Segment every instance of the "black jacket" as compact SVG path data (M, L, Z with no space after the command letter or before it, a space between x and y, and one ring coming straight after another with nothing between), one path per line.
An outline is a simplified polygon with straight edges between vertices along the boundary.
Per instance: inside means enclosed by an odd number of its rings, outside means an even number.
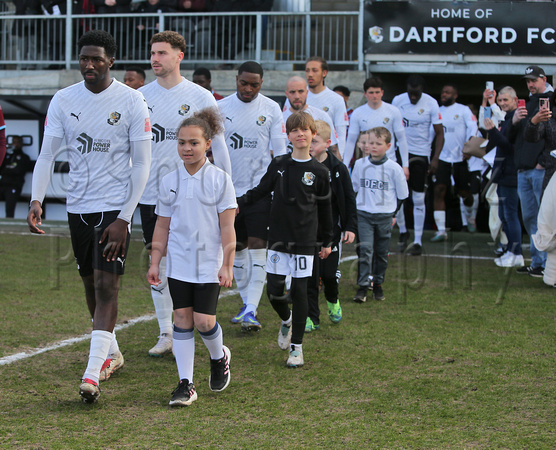
M488 130L488 137L489 141L487 147L487 152L496 146L496 155L492 172L492 181L500 185L510 187L517 187L517 171L514 159L514 148L509 139L510 130L512 127L512 120L515 110L506 114L505 120L502 124L500 131L495 128Z
M545 145L542 139L536 142L531 142L525 139L525 131L526 125L530 118L535 115L539 108L539 98L550 98L552 92L546 92L542 94L531 95L526 105L528 113L527 117L518 122L516 125L512 125L510 135L510 140L513 144L514 148L514 157L517 170L525 170L534 169L537 164L544 165L543 149Z
M291 154L285 154L277 157L272 160L258 185L238 199L238 205L240 210L246 205L251 204L274 192L269 219L268 248L285 253L305 255L314 255L316 248L320 245L327 247L331 245L333 228L330 197L329 171L325 166L312 158L304 163L293 160ZM322 233L320 237L323 243L318 242L317 233L319 225Z
M356 198L347 167L329 151L327 151L328 157L323 163L330 170L330 178L332 194L332 217L334 225L334 243L340 242L341 232L346 231L357 233L357 219Z

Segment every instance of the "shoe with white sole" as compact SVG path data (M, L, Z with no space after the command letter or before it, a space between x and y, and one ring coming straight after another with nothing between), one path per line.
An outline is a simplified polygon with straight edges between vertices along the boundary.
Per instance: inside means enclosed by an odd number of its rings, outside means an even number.
M157 357L161 357L168 353L172 352L173 341L172 340L172 336L166 333L162 333L159 337L157 344L152 348L148 352L150 356Z
M292 332L291 325L289 327L285 325L281 325L281 327L279 331L278 340L278 345L281 350L286 350L290 347L291 341Z
M524 260L522 255L517 255L510 252L506 252L505 254L498 258L494 259L495 264L499 267L520 267L525 265Z
M105 381L109 379L111 375L121 368L124 364L124 358L121 352L119 350L115 355L110 355L105 361L102 367L100 372L99 381Z
M300 367L304 365L304 362L303 353L297 350L295 350L293 345L292 344L290 351L288 359L286 363L288 367L294 367L292 368Z

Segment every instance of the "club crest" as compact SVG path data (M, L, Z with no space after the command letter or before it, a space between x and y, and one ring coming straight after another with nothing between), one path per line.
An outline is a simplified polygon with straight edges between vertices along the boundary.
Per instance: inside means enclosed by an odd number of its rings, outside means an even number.
M185 116L190 110L190 106L186 104L182 104L184 105L181 105L179 110L178 113L183 116Z
M107 123L113 126L121 125L120 124L121 114L116 111L110 113L108 120L107 118Z
M257 125L261 126L265 123L267 119L266 117L261 115L261 116L258 117L257 122L256 120Z
M314 184L315 176L312 172L305 172L303 178L302 177L302 182L306 185L310 186Z

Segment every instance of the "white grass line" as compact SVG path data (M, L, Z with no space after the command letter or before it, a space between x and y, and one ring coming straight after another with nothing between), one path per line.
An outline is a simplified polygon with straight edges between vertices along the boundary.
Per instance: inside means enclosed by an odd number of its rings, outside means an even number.
M4 357L0 359L0 366L9 364L53 350L54 350L88 340L91 338L91 334L85 334L78 337L71 338L60 341L45 347L33 349L26 352L22 352ZM116 325L115 331L121 330L142 322L150 321L156 318L156 315L152 314L132 319L122 324ZM227 297L238 293L239 292L235 289L222 292L221 297Z

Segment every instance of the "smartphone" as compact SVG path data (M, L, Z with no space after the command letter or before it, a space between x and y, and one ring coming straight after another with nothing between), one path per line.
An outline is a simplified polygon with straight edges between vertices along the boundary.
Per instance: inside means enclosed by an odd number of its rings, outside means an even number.
M485 120L486 118L491 119L492 115L491 107L487 107L489 106L485 107L484 108L484 116Z
M494 85L493 81L487 81L486 84L486 89L489 90L494 90Z
M525 107L526 105L525 100L523 99L518 99L518 108Z
M539 98L539 110L548 109L550 109L549 100L549 98Z

